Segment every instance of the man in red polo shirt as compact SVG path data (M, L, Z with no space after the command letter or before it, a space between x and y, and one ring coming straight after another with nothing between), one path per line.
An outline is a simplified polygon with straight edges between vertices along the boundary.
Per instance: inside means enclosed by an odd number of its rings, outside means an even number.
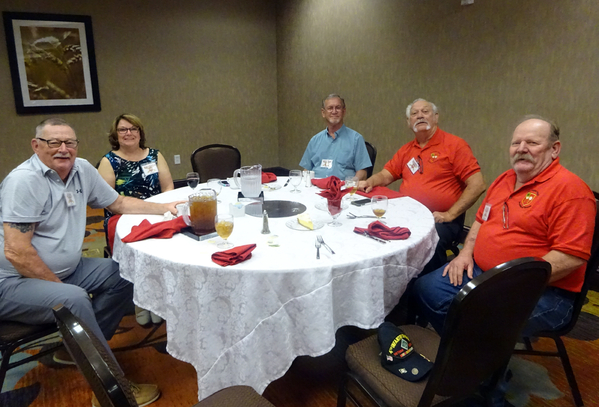
M595 224L596 203L592 191L580 178L561 166L558 156L560 152L559 130L555 124L539 116L527 116L522 120L513 133L510 149L511 169L499 176L490 187L467 237L462 251L452 262L417 280L414 286L414 294L421 312L437 331L441 332L450 303L462 287L481 273L505 262L522 257L534 256L543 258L551 264L552 272L548 286L530 317L523 332L523 336L532 336L538 331L558 329L568 322L571 314L575 293L580 292L584 277L586 263L589 258Z
M447 257L446 252L458 238L463 226L466 209L471 207L485 190L485 186L479 165L468 144L462 139L438 128L438 115L437 108L434 104L423 99L417 99L406 108L407 124L415 135L415 139L401 147L390 161L385 165L383 170L359 184L359 189L368 193L376 186L386 186L398 179L402 179L399 192L419 201L431 211L435 219L439 242L432 258L422 271L421 276L434 270L446 263Z

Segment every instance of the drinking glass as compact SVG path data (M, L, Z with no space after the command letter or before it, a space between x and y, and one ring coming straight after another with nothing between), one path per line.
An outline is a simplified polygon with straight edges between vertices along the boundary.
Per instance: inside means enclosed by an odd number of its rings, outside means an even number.
M294 188L295 189L290 192L295 193L297 193L302 192L296 188L301 183L302 177L302 172L299 170L290 170L289 175L290 181Z
M217 196L217 202L219 203L222 201L218 200L218 196L220 193L222 189L222 185L220 182L221 180L217 178L212 178L214 179L209 179L207 182L207 187L213 189L215 192Z
M349 189L349 200L351 201L355 200L354 195L358 188L358 177L354 176L349 176L345 178L345 185L346 189Z
M188 186L192 189L192 191L196 188L199 182L199 174L196 172L191 172L187 173L186 178Z
M342 210L347 207L344 200L341 198L337 199L327 199L327 209L329 213L332 217L333 221L328 223L327 226L337 227L343 224L337 220Z
M234 219L232 215L228 214L218 214L215 218L215 227L218 234L224 241L220 243L216 246L221 249L225 249L232 248L234 245L227 240L231 234L233 230L234 224Z
M374 214L382 223L386 223L380 218L385 215L387 209L388 203L388 197L380 195L376 195L371 198L371 207Z

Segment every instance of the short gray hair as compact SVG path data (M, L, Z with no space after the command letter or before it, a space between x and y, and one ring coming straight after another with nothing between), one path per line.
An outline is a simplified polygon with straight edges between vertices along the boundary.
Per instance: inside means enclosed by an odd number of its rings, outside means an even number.
M515 128L524 122L528 120L540 120L546 122L550 127L550 131L548 139L550 142L554 142L559 141L560 129L555 122L540 115L533 114L529 114L522 117L516 124Z
M70 127L75 133L75 130L72 125L71 125L63 119L61 118L48 118L39 123L36 127L36 133L35 137L40 138L45 127L46 126L66 126Z
M322 107L324 110L326 100L328 100L334 98L338 98L341 100L343 108L345 108L345 102L343 98L337 94L333 93L331 94L330 94L325 98L322 101Z
M419 101L423 101L428 103L430 104L432 108L434 113L436 114L438 113L438 109L436 105L433 103L422 98L417 98L419 99L415 99L412 103L407 106L406 111L406 117L409 118L410 118L410 112L412 107L415 103Z

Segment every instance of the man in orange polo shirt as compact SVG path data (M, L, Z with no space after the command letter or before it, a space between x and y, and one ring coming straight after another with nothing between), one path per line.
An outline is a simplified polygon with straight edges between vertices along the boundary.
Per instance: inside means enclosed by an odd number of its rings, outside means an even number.
M422 271L421 276L434 270L446 263L447 257L446 252L458 238L463 226L466 209L471 207L485 190L485 186L479 165L468 144L462 139L438 128L438 115L437 108L434 104L423 99L417 99L406 108L407 124L415 135L415 139L401 147L390 161L385 165L383 170L359 184L359 189L367 193L375 186L386 186L398 179L403 179L398 192L417 200L431 211L435 219L439 242L432 258Z
M596 203L592 191L579 177L562 167L558 157L560 151L559 130L555 124L539 116L526 116L514 130L510 147L511 169L499 176L490 187L467 237L462 251L452 262L417 280L414 286L414 294L421 312L437 331L441 332L450 303L462 287L481 273L505 262L522 257L534 256L543 258L551 264L552 272L548 286L530 317L523 332L523 336L532 336L541 330L557 330L570 320L575 292L580 292L584 277L586 263L589 258L595 223Z

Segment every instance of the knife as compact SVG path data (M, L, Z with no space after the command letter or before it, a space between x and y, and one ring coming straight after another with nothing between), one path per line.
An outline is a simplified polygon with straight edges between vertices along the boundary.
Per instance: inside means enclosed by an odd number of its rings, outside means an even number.
M290 180L290 176L285 183L283 187L285 187L289 184Z
M354 232L370 238L380 243L386 244L389 241L371 235L366 232L358 232L356 231Z

